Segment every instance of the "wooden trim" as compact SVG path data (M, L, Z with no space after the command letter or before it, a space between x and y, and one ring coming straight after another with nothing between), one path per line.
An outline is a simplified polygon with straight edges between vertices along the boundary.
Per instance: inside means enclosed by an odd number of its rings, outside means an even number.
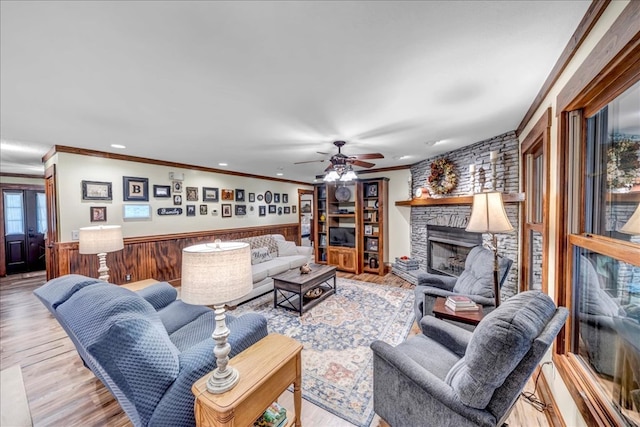
M558 410L558 406L545 375L543 371L539 378L537 374L541 371L541 367L538 366L531 377L538 378L537 390L539 393L541 400L547 404L547 410L544 411L545 415L550 426L555 427L566 427L566 424L561 414Z
M193 165L134 156L130 156L121 154L104 152L100 151L59 145L55 145L43 158L44 163L57 153L67 153L95 157L149 164L193 170L237 176L248 178L261 179L271 181L281 182L307 186L312 186L310 183L279 178L270 177L233 171Z
M409 206L413 207L424 206L453 205L471 205L473 200L473 196L455 196L436 198L424 198L398 201L394 202L396 206ZM504 203L517 203L522 202L526 199L524 193L503 193L503 199Z
M44 175L29 174L11 173L0 172L0 176L8 177L25 178L44 179Z
M577 235L573 234L569 236L569 244L597 252L604 255L615 258L632 265L640 266L640 244L618 240L603 236L588 234Z
M519 136L522 132L544 100L578 50L590 32L593 27L609 4L611 0L592 0L591 4L553 68L541 88L518 127L515 134Z
M623 11L561 91L557 97L556 107L558 112L575 110L583 107L610 86L612 79L618 79L624 70L636 68L640 66L637 61L638 49L638 44L640 40L640 1L630 1Z

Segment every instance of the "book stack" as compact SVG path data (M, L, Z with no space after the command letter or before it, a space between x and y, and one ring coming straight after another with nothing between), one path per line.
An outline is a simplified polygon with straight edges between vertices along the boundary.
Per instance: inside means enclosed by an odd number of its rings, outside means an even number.
M476 311L480 308L471 299L465 296L457 295L451 295L446 298L445 306L455 311Z
M403 271L410 271L419 269L419 262L417 259L413 259L406 257L396 257L394 266L399 269Z
M287 421L286 409L280 405L276 402L273 402L260 418L253 423L254 427L281 427L286 425Z

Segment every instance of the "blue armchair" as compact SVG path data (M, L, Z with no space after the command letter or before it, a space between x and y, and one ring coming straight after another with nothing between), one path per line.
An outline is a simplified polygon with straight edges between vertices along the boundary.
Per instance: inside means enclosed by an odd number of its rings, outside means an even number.
M417 276L418 282L414 290L415 298L414 308L417 321L428 315L433 316L433 309L437 297L446 297L450 295L465 295L481 306L485 315L495 309L494 283L493 274L494 256L492 251L481 246L476 246L470 252L465 261L465 269L458 278L438 274L422 273ZM499 283L500 289L507 277L513 261L505 257L498 257L499 273ZM470 326L455 322L459 326L468 328Z
M67 332L85 364L112 393L135 426L191 427L195 425L194 400L191 387L195 381L217 367L213 350L215 343L211 337L215 324L214 311L206 307L187 304L177 299L177 291L166 282L153 285L137 293L119 286L78 275L68 275L50 281L34 292ZM231 357L267 336L266 318L257 314L246 314L237 318L227 314L227 324L231 332L229 339L232 348Z
M484 426L501 426L527 381L565 322L569 312L564 308L556 308L550 297L539 291L527 291L510 298L482 320L472 333L429 315L421 319L425 333L410 338L395 348L381 341L375 341L371 346L374 356L374 411L392 427L435 426L443 427Z

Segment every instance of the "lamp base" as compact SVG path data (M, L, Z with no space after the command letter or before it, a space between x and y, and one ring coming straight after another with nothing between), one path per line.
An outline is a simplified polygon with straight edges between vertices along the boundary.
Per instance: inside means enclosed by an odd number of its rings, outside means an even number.
M209 393L216 394L220 394L225 392L233 388L238 382L240 378L239 372L233 367L227 366L224 372L221 372L217 367L209 378L207 382L207 389Z

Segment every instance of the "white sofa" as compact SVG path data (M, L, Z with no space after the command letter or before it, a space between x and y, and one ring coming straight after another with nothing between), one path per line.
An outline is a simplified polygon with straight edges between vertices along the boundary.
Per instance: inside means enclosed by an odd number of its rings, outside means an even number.
M245 296L228 304L235 305L264 294L273 290L273 276L292 269L297 269L304 264L312 261L313 247L306 247L296 246L294 242L288 241L281 234L272 234L246 238L235 240L238 241L249 243L252 251L253 290Z

